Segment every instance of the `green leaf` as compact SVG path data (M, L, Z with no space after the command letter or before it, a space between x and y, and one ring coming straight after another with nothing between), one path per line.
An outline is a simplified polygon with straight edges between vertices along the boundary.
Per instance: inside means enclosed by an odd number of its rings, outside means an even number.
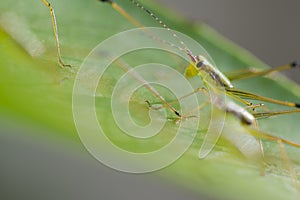
M28 0L24 1L18 0L0 3L0 47L0 75L0 109L3 114L12 114L37 123L63 134L57 136L67 138L71 142L75 141L79 143L72 113L72 91L75 77L75 73L67 69L62 69L58 66L49 10L41 1ZM264 141L267 164L265 177L260 175L261 168L259 163L247 161L230 142L221 139L213 151L206 159L199 160L197 156L205 130L198 130L199 133L190 149L176 162L159 173L185 186L219 199L295 199L299 197L281 158L280 151L276 142ZM95 1L62 1L54 0L50 2L55 8L57 17L62 54L65 62L74 66L73 70L76 72L84 59L97 44L115 34L134 27L108 5ZM152 2L143 2L160 16L164 22L174 29L184 33L195 39L208 51L221 71L228 71L250 66L258 68L266 68L266 66L252 55L228 41L204 24L191 24L183 20L169 11ZM122 136L111 116L110 99L106 97L96 99L97 113L100 121L105 123L104 129L108 131L110 139L125 149L136 152L154 150L165 145L175 135L169 134L176 126L172 121L166 125L164 132L151 143L139 140L134 142L127 136ZM300 102L300 90L298 85L277 74L271 76L255 78L234 83L235 87L277 99ZM259 120L259 128L269 133L300 143L299 131L299 113ZM133 113L142 125L149 122L147 105L143 103L145 99L154 100L149 93L142 92L133 98ZM127 2L122 2L123 8L147 25L157 25L151 18ZM295 168L299 169L300 149L287 147L287 152ZM31 46L29 36L35 38L40 41L42 47L35 52L30 51L40 46L36 45ZM141 57L139 61L129 57L129 62L135 63L146 63L149 58ZM110 90L112 80L107 80L104 85ZM270 109L284 109L283 107L270 107ZM169 92L159 90L163 95Z

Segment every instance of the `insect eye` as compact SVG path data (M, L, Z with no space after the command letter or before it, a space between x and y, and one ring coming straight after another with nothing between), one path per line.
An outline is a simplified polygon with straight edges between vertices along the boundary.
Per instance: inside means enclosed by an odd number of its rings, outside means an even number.
M201 61L197 63L196 66L197 68L201 68L203 65L203 61Z

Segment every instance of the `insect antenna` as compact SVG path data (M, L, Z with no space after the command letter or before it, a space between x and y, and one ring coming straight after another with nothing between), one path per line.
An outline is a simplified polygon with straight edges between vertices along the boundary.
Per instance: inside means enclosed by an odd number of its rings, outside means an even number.
M139 8L143 11L147 13L149 15L164 28L171 32L173 37L175 37L179 42L182 46L184 48L177 47L177 46L166 41L162 41L164 43L166 43L171 46L183 51L189 56L192 61L192 62L196 63L199 60L192 52L178 35L156 15L149 9L145 7L141 4L138 2L134 0L129 0L132 4ZM99 1L108 3L117 11L126 18L132 23L138 27L146 28L145 27L144 25L143 25L135 19L118 5L118 4L111 0L99 0ZM161 39L158 37L154 36L154 38L161 41L163 39Z

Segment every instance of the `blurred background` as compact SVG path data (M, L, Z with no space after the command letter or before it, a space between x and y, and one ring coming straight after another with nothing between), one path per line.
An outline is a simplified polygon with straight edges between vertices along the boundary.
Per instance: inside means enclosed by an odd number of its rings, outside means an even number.
M199 193L170 182L172 181L162 178L164 172L137 175L124 173L116 171L105 166L95 159L81 146L77 144L70 144L70 141L63 140L59 138L44 137L44 135L55 135L43 127L26 123L15 118L4 116L0 113L0 157L1 161L0 172L0 199L5 200L33 200L37 199L50 200L58 199L63 200L110 200L114 200L118 199L127 200L144 199L142 200L162 199L166 200L185 199L191 200L202 199L206 200L211 199L204 196L200 197Z
M300 0L253 0L249 1L233 0L183 0L156 0L169 8L178 11L178 14L184 16L189 20L206 23L218 31L222 35L248 50L268 65L273 66L279 66L295 60L300 60L300 52L299 48L300 40L300 28L299 24L300 20L300 11L299 13L300 4ZM284 73L288 75L294 80L300 83L300 69Z

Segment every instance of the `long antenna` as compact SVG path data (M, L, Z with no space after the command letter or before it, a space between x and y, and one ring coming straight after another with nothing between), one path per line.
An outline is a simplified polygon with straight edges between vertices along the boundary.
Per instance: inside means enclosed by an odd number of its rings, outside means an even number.
M157 16L151 11L147 8L146 8L142 5L136 1L134 0L130 0L130 2L131 2L136 6L147 13L148 14L164 28L171 32L173 36L174 37L178 40L183 47L186 52L192 60L193 62L197 62L198 60L197 58L191 51L179 36L171 29Z
M179 41L183 48L182 50L185 51L192 61L196 63L198 60L197 56L195 56L192 52L178 35L171 29L158 17L151 11L147 8L142 5L136 1L134 0L129 0L130 2L140 9L145 12L149 15L164 28L171 32L173 36L174 37ZM132 23L138 27L140 27L144 28L144 26L139 22L135 19L128 13L119 6L118 4L111 0L101 0L99 1L110 3L113 8L126 18ZM165 43L174 47L175 45L168 43L170 42L165 41Z

